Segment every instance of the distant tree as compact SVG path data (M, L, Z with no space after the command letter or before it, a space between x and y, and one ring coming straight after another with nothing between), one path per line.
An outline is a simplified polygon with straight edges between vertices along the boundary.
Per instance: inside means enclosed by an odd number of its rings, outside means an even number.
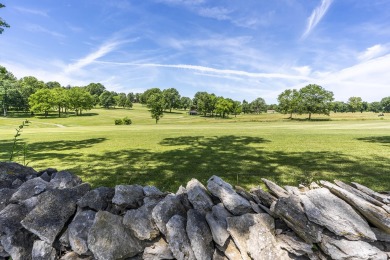
M267 107L266 103L264 99L259 97L250 103L251 111L252 111L257 114L259 114L266 111Z
M169 112L171 112L173 108L178 108L180 103L180 95L178 91L174 88L170 88L162 91L163 96L165 101L165 109L169 109Z
M288 89L284 91L277 98L279 103L278 106L278 112L285 114L290 114L290 119L292 118L292 114L298 112L299 108L300 101L300 97L299 92L295 89Z
M242 110L242 106L240 101L233 101L232 111L231 111L235 116L235 118L237 114L241 114Z
M26 110L28 110L29 99L30 95L34 93L38 90L47 88L44 82L39 80L36 78L32 76L27 76L20 79L19 79L18 83L20 88L20 92L23 98L26 105L25 111Z
M69 101L67 93L66 94L67 90L61 87L57 87L57 88L50 89L51 93L53 97L53 105L56 106L56 107L58 111L58 117L61 117L61 110L68 106Z
M0 17L0 34L2 34L4 30L4 28L8 28L11 26L8 24ZM0 3L0 8L4 8L6 6Z
M390 112L390 96L388 97L386 97L381 100L382 111L385 112Z
M115 105L116 102L114 96L115 96L114 93L108 91L104 91L99 97L100 103L101 106L105 108L110 108L110 107Z
M136 102L135 101L135 94L133 92L129 92L127 95L127 99L132 103Z
M353 112L360 111L363 107L363 102L361 97L351 97L348 99L348 103L349 111L355 113Z
M216 94L210 94L206 92L197 92L193 101L196 106L199 113L201 113L205 116L208 114L214 115L213 114L216 108L217 98L215 95Z
M40 89L35 92L35 93L31 94L29 98L29 102L30 110L34 112L44 112L45 117L47 117L48 113L53 107L55 104L53 94L49 89Z
M276 104L271 104L267 105L267 110L278 110L278 105Z
M233 100L229 99L226 99L222 97L218 97L217 100L215 108L215 111L216 113L221 115L222 117L223 118L231 112L232 112L234 103Z
M140 103L144 105L147 105L149 97L153 94L159 94L163 92L158 88L150 88L152 89L147 89L145 92L140 95Z
M369 103L368 107L368 111L375 112L373 113L378 113L382 111L382 107L381 102L373 102Z
M82 115L82 111L84 110L88 110L92 109L94 105L92 104L94 103L93 96L87 91L84 88L80 87L72 87L67 91L69 102L70 108L74 110L76 113L76 115Z
M369 103L365 101L364 102L363 100L362 105L360 112L363 113L364 111L368 111Z
M125 93L119 93L117 97L117 103L116 103L118 107L124 107L122 108L126 107L126 105L127 97Z
M0 101L2 106L4 118L8 115L7 114L9 103L9 91L12 87L13 85L16 81L16 77L4 67L0 65Z
M192 101L191 98L187 97L181 97L180 102L180 107L184 109L185 111L188 107L189 109L192 105Z
M340 101L333 101L335 102L331 102L331 109L334 113L343 112L347 112L349 108L347 103Z
M130 108L134 107L133 106L134 98L134 94L132 93L128 93L126 97L125 107Z
M150 110L151 114L151 117L156 120L156 125L158 122L163 116L164 111L165 107L165 101L164 97L162 93L154 93L150 95L147 101L147 105Z
M135 95L134 99L134 103L140 103L140 98L142 94L143 93L135 93L134 97Z
M247 114L251 112L250 104L245 100L243 100L242 105L242 110L244 114Z
M305 87L299 90L300 98L300 113L309 113L309 120L311 120L311 114L322 114L329 115L331 107L331 103L333 100L333 92L326 90L320 86L315 84L310 84Z
M93 97L95 95L99 96L106 90L105 86L100 83L91 83L84 87Z
M52 89L56 88L60 88L61 86L61 84L59 82L55 81L50 81L45 83L46 88Z

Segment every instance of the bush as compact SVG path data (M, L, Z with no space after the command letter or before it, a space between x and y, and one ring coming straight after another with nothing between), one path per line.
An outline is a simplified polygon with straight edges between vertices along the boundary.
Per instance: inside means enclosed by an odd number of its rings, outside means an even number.
M132 124L132 120L130 118L126 117L122 119L124 125L128 125Z
M122 119L115 119L115 125L123 125L123 123Z

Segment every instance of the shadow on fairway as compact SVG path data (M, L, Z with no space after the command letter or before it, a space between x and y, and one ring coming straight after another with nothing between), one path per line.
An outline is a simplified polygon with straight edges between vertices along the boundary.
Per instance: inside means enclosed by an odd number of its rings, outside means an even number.
M367 142L373 143L377 143L384 144L386 146L390 146L390 136L369 136L371 137L357 138L357 140Z

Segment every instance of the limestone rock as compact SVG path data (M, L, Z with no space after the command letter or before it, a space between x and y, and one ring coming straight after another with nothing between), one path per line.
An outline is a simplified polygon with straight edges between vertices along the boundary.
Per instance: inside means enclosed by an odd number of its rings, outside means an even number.
M173 215L166 225L167 230L167 234L166 238L170 249L175 258L179 260L194 260L196 259L186 232L185 233L186 227L186 219L179 215Z
M312 247L312 245L305 242L298 237L292 232L287 232L283 234L281 234L276 236L276 239L280 247L293 254L296 256L300 256L313 254Z
M11 259L31 259L31 253L33 245L34 240L36 240L36 236L24 229L19 229L21 230L17 230L11 234L7 234L0 237L0 243L3 247L6 252L11 256Z
M144 247L143 243L136 238L129 229L126 228L122 223L122 217L114 215L105 211L100 211L96 214L94 222L89 232L87 241L90 249L97 260L109 260L129 258L138 254L143 251Z
M159 239L159 240L154 243L150 246L145 248L143 255L143 259L146 260L155 260L170 259L174 259L174 257L171 251L168 246L167 242L162 238Z
M38 174L33 168L16 163L12 162L0 162L0 188L9 188L13 181L17 179L19 179L24 182L25 181L30 178L38 177L37 176Z
M4 188L0 189L0 211L4 209L9 203L12 196L15 192L17 190L13 189L7 188Z
M291 195L287 198L281 198L275 203L274 213L282 219L295 233L309 244L316 243L321 241L321 235L323 228L317 224L310 221L307 217L301 204L300 197L296 195Z
M141 240L150 240L156 238L160 234L159 230L153 220L152 216L152 212L156 204L154 203L148 203L137 209L129 210L126 213L123 219L123 224L127 227L134 231L134 235Z
M369 241L373 241L376 240L375 234L373 233L365 219L364 219L348 204L334 195L326 188L318 188L309 191L299 197L300 198L304 207L306 215L310 221L325 227L336 235L345 237L350 240L356 240L365 239Z
M205 216L207 212L211 211L211 209L214 205L210 197L207 192L206 188L199 181L195 179L192 179L192 180L188 182L186 187L188 198L188 199L196 210L204 216Z
M352 241L348 240L328 234L322 234L322 240L320 246L323 251L333 259L346 259L365 260L369 259L382 260L387 260L387 255L376 247L372 246L366 242L362 241Z
M227 223L226 218L234 216L230 213L224 208L222 203L221 203L214 206L213 206L211 214L210 211L206 216L206 220L211 230L212 235L213 239L219 246L223 247L230 235L227 230Z
M350 183L357 189L380 201L387 204L390 204L390 195L386 195L382 194L379 193L374 191L367 187L355 182Z
M143 186L143 191L145 196L149 196L153 197L160 196L164 196L165 194L156 187L154 186L145 186L144 188Z
M177 198L180 200L186 211L193 208L193 207L188 198L187 190L181 185L176 193Z
M143 203L143 201L144 195L142 186L138 185L117 185L115 188L115 194L112 200L112 202L122 207L129 209L134 209L140 207Z
M81 178L67 171L61 171L56 173L55 174L55 175L51 180L50 182L53 188L55 188L62 189L75 187L81 184L82 182Z
M50 190L40 195L40 203L30 212L26 216L21 223L24 228L37 235L42 240L52 245L57 236L63 228L65 224L74 213L76 209L76 201L84 195L90 188L89 184L85 183L73 188L65 189L58 189Z
M208 181L207 188L212 194L220 199L228 211L235 215L241 215L247 213L253 212L249 201L237 194L233 189L231 185L225 182L217 176L212 176Z
M385 232L381 230L376 228L372 228L372 232L373 231L375 235L377 240L380 241L386 242L390 243L390 234Z
M241 254L239 250L234 242L230 237L226 242L224 246L220 247L222 246L216 245L216 247L222 252L223 252L226 257L230 260L236 260L245 259L241 257Z
M257 203L261 203L265 205L266 206L270 207L271 204L277 200L278 199L269 193L263 190L259 187L258 187L250 190L251 193L255 195L254 199L257 198L261 201L257 201Z
M36 240L33 245L32 252L32 260L53 260L57 259L56 254L56 250L50 245L45 242L40 240Z
M96 259L90 256L79 256L77 253L73 252L67 252L65 255L60 258L60 260L94 260Z
M152 212L152 216L153 220L162 234L167 235L167 230L166 225L172 216L177 215L186 216L186 211L180 200L175 195L169 194L161 201L155 206Z
M261 179L266 185L271 192L272 193L278 198L284 197L288 197L289 195L289 193L281 187L276 184L275 183L264 178L261 178Z
M37 195L45 191L46 190L49 183L38 177L29 180L23 183L12 196L10 201L12 202L16 202L25 200Z
M83 208L90 208L96 211L102 210L106 210L110 203L111 203L113 196L114 198L115 191L113 188L103 187L99 187L86 193L77 203L77 205Z
M187 234L191 244L192 249L195 255L196 259L212 259L214 251L213 240L211 232L209 227L204 216L195 209L192 209L187 212L187 223L186 228Z
M96 212L91 210L87 210L83 211L78 211L76 215L70 224L69 224L67 232L68 232L69 243L73 251L80 255L86 254L89 251L87 242L89 229L92 227L94 220Z
M213 260L228 260L228 259L219 249L215 249L212 259Z

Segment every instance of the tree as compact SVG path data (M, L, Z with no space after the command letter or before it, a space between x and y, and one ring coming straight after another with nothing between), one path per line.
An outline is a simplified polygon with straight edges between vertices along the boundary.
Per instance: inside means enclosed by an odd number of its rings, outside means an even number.
M83 88L79 87L72 87L67 91L69 102L70 108L74 110L76 112L76 116L81 115L83 110L89 110L93 108L93 102L94 104L93 96L87 91Z
M1 35L4 30L4 28L8 28L11 26L8 24L0 17L0 33ZM0 8L4 8L6 6L0 3Z
M123 107L123 109L126 105L127 97L125 93L119 93L117 97L117 103L116 103L118 107Z
M355 113L353 112L360 111L363 107L363 102L361 97L351 97L348 99L348 103L349 111Z
M368 107L368 111L375 112L373 113L377 113L381 112L382 108L381 102L373 102L369 103Z
M243 100L242 105L242 110L244 114L247 114L251 112L250 104L245 100Z
M253 111L255 113L260 114L262 112L266 111L267 107L266 103L264 99L259 97L250 103L251 111Z
M48 113L53 107L55 104L52 92L48 89L41 89L32 94L31 94L29 98L29 102L30 110L34 112L44 112L45 116L46 118L48 114Z
M192 100L188 97L181 97L180 102L181 109L182 107L185 111L188 107L189 109L192 105Z
M300 101L300 97L299 92L295 89L288 89L284 91L277 98L279 103L278 106L278 111L281 113L286 114L290 114L290 119L292 119L292 114L298 112L298 108Z
M16 77L4 67L0 65L0 101L2 105L4 118L5 116L6 118L9 104L9 95L8 91L16 81Z
M348 109L348 104L344 102L340 101L336 101L331 103L331 109L334 113L341 112L347 112L349 108Z
M67 90L61 87L56 88L50 89L51 92L53 97L53 102L54 106L56 106L58 110L58 117L61 117L61 109L67 107L68 103L68 96L66 92Z
M217 100L215 108L216 113L221 115L224 119L227 114L228 116L231 111L232 113L233 108L233 100L230 99L226 99L222 97L218 97Z
M299 112L302 113L309 113L309 120L311 120L311 114L322 114L329 115L331 107L331 103L333 100L333 92L326 90L320 86L315 84L310 84L305 87L299 90L300 97L300 101Z
M29 103L29 97L38 90L47 88L44 82L39 80L36 78L32 76L27 76L20 79L19 80L20 91L26 105L25 111L29 109L28 105Z
M390 96L388 97L386 97L381 100L382 111L385 112L390 112Z
M152 89L147 89L145 92L140 95L140 103L144 105L147 105L149 97L153 94L160 94L162 91L158 88L150 88Z
M216 107L217 97L216 98L215 94L210 94L206 92L197 92L193 100L193 104L196 105L198 112L203 114L205 117L208 113L213 115L213 113Z
M163 113L165 108L165 101L164 97L162 93L154 93L150 95L147 101L147 105L149 109L150 107L151 117L156 120L156 124L157 124L159 120L163 117Z
M95 95L99 96L106 90L105 86L100 83L91 83L84 87L93 97Z
M101 106L105 108L110 108L110 107L115 105L116 102L114 98L114 94L113 93L108 91L104 91L99 97L100 103Z
M165 109L169 109L169 112L171 112L172 108L178 108L179 106L180 99L180 95L178 91L174 88L170 88L168 89L164 89L162 93L164 98L165 104Z
M45 86L50 89L59 88L61 87L61 84L59 82L55 81L50 81L48 82L47 83L46 81Z
M134 95L133 93L128 93L126 97L125 107L130 108L132 108L133 107Z
M233 101L232 113L235 115L235 118L237 114L241 114L242 110L242 106L240 101Z

